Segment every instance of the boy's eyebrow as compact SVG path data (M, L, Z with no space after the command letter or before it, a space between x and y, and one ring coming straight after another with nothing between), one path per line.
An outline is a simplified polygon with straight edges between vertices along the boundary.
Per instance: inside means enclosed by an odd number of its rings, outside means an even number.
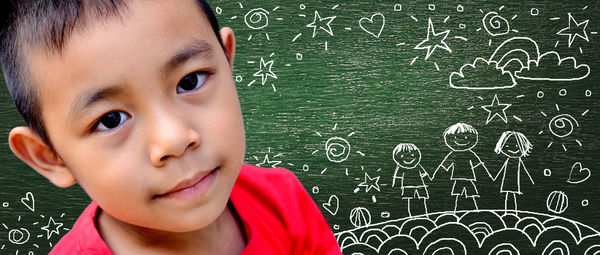
M214 47L205 41L194 38L187 43L184 48L179 51L172 57L169 60L162 69L163 74L167 74L179 65L191 58L196 57L211 58L214 50Z
M110 86L112 87L107 87L94 90L89 93L83 93L78 96L75 101L76 103L72 105L69 114L70 118L75 118L80 114L82 110L97 102L104 100L108 100L109 99L125 93L124 88L116 86Z

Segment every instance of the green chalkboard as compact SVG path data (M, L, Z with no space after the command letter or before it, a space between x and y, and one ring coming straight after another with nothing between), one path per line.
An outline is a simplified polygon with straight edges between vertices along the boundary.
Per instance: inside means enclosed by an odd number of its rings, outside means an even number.
M598 87L600 12L600 1L348 1L211 1L221 26L231 27L236 35L237 46L234 67L234 75L243 112L247 140L246 163L266 167L284 167L294 172L312 196L330 225L344 254L433 254L444 251L454 254L548 254L561 250L565 254L597 254L600 250L600 174L599 91ZM3 142L0 153L3 164L0 180L0 253L46 253L70 228L89 200L80 187L56 188L12 155L7 144ZM11 127L23 124L3 85L0 103L0 139L6 140Z

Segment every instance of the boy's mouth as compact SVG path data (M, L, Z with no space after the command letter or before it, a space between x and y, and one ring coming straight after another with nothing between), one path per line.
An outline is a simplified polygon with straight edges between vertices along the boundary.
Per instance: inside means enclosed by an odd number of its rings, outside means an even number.
M181 181L173 188L168 191L154 196L153 198L180 199L187 199L196 196L205 192L211 185L214 181L216 173L216 171L220 168L218 167L208 172L204 171L199 172L195 176Z
M468 141L464 143L459 143L458 141L454 141L455 144L460 146L464 146L469 144L469 142Z
M413 160L408 161L404 160L403 163L408 164L412 164L415 160L415 158L411 159Z

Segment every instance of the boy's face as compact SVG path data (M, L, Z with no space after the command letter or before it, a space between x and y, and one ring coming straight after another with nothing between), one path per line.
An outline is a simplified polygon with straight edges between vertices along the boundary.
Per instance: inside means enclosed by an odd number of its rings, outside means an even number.
M518 158L522 156L522 154L519 148L515 135L509 135L506 139L506 140L501 150L501 152L505 155L510 158Z
M233 40L225 44L231 56L229 63L207 19L193 0L174 0L170 1L131 1L127 9L122 11L122 18L110 18L104 21L92 21L70 36L61 55L49 54L40 49L32 51L27 57L34 83L41 96L42 115L50 138L59 157L85 191L111 216L125 223L152 229L176 232L192 231L207 226L219 216L225 207L244 158L245 140L241 112L232 76ZM224 29L224 42L231 30Z
M478 138L477 134L469 132L458 132L454 134L447 134L444 136L445 142L448 147L454 151L463 151L471 149L477 144Z
M410 169L414 168L420 163L421 155L420 151L418 149L416 150L409 150L399 151L396 155L395 153L394 158L399 166L406 169Z

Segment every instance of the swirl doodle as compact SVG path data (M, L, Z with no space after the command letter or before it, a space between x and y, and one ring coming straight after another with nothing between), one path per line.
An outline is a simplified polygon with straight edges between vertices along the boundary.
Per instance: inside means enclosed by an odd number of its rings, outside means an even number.
M257 8L249 11L244 17L245 22L248 27L255 30L261 29L267 26L268 26L268 16L269 12L262 8Z
M568 136L574 131L574 128L579 126L579 124L575 118L568 114L561 114L552 118L548 124L550 132L555 136L561 138Z
M350 144L344 139L340 137L332 137L326 141L325 147L327 158L332 162L339 163L345 161L348 157L350 153Z
M507 34L510 30L510 26L507 20L495 12L488 12L484 17L482 20L483 25L486 31L492 36L498 36Z
M11 243L19 245L26 243L29 239L30 238L30 234L28 230L24 228L19 228L21 229L11 229L8 234L8 238Z

